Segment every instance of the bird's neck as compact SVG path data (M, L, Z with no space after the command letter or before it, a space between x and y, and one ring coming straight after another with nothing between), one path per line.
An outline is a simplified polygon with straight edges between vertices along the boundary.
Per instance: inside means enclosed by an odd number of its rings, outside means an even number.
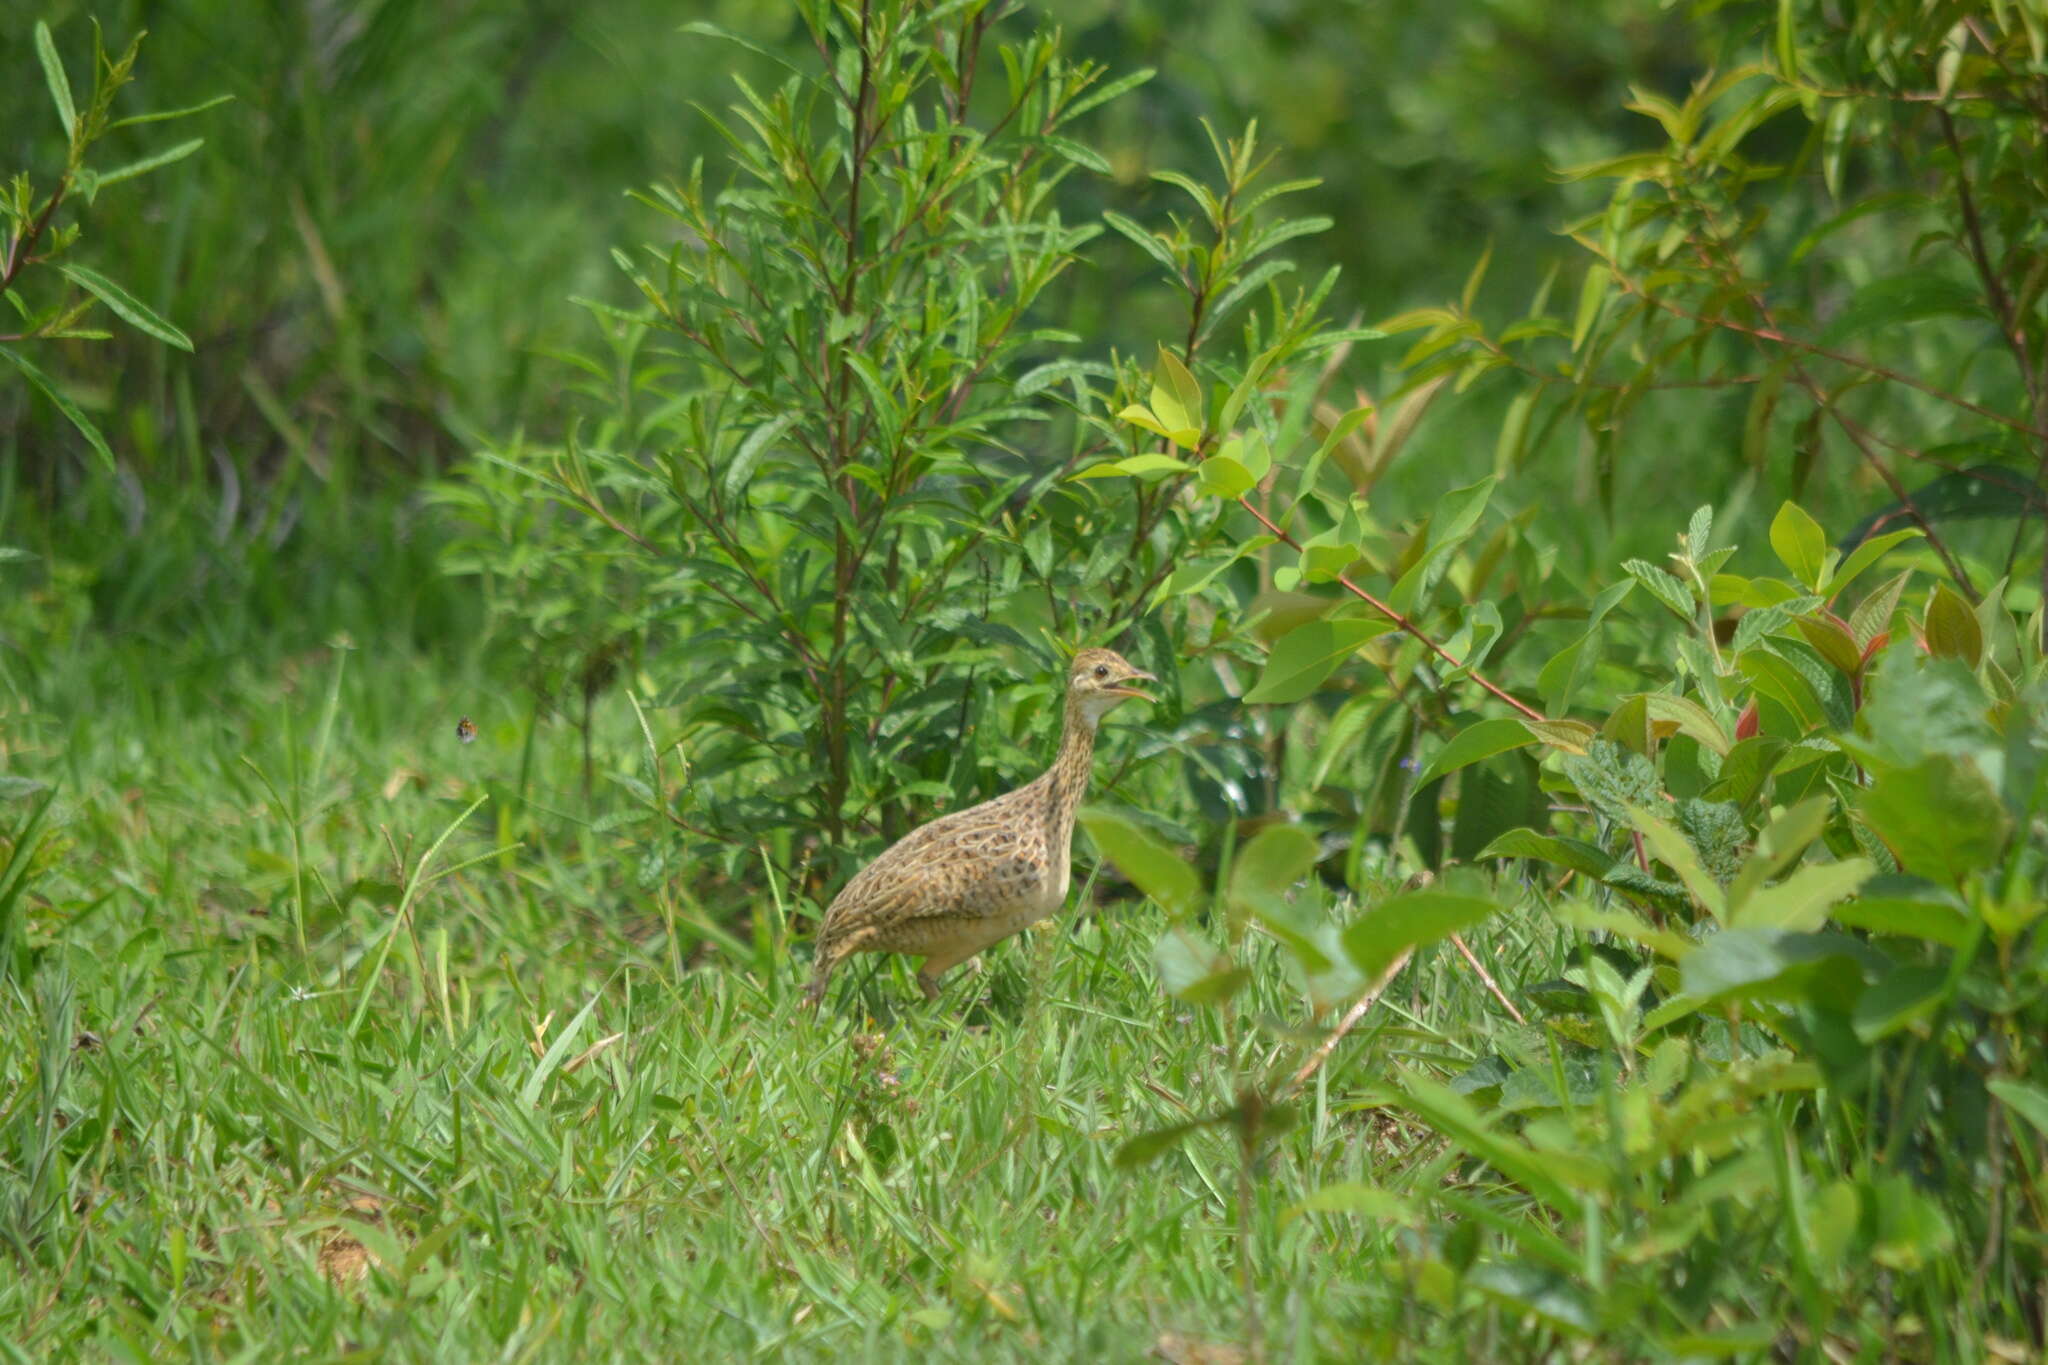
M1074 812L1085 793L1092 775L1092 760L1096 737L1097 720L1071 704L1067 709L1061 745L1051 767L1041 780L1046 784L1052 822L1058 831L1070 832Z

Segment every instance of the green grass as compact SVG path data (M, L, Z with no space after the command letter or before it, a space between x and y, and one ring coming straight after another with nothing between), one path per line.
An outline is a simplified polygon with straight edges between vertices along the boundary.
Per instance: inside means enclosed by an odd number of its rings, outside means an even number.
M641 872L656 834L613 783L583 803L579 741L566 723L541 726L528 802L516 799L524 712L472 666L383 644L156 672L152 646L85 636L58 661L9 671L6 771L55 783L56 799L14 909L17 953L0 991L0 1239L0 1335L16 1358L569 1358L1136 1359L1165 1335L1243 1342L1235 1139L1212 1129L1136 1170L1113 1163L1125 1138L1229 1103L1233 1071L1218 1016L1164 997L1149 962L1158 909L1125 901L1006 944L928 1010L895 960L844 970L821 1017L798 1010L808 912L763 895L751 923L711 924L678 892L698 869ZM1276 1354L1305 1359L1391 1352L1412 1331L1389 1225L1355 1215L1290 1212L1324 1184L1442 1182L1454 1159L1438 1141L1354 1104L1359 1088L1395 1061L1460 1065L1482 1050L1497 1009L1451 953L1418 963L1322 1072L1256 1178L1252 1239L1257 1305ZM1260 950L1246 1017L1300 1025L1303 1013L1274 954ZM1543 937L1505 920L1480 938L1517 956L1512 975L1555 970ZM1254 1071L1292 1067L1302 1043L1283 1029L1248 1032L1241 1054ZM637 722L615 699L597 748L632 772ZM0 800L0 830L17 833L34 801ZM458 746L453 722L466 711L480 721L480 742Z

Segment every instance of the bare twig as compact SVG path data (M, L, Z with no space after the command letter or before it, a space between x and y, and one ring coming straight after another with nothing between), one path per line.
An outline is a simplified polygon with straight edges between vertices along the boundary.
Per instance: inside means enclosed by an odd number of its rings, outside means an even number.
M1450 937L1453 944L1477 974L1486 987L1515 1020L1519 1024L1527 1024L1527 1019L1505 994L1486 968L1466 944L1460 935L1454 933Z
M1275 1102L1298 1089L1324 1065L1337 1046L1376 1002L1412 957L1413 948L1405 948L1395 957L1345 1014L1334 1028L1274 1096Z

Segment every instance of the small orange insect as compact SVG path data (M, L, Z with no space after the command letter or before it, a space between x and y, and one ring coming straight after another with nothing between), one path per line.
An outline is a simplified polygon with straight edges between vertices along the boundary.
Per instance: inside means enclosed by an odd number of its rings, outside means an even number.
M456 736L461 743L467 744L473 742L477 737L477 728L474 722L468 716L464 715L460 719L456 728Z

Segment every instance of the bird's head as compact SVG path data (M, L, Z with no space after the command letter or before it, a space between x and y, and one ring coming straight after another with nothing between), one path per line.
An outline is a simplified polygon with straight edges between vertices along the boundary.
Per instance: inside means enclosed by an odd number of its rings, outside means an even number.
M1111 650L1093 648L1080 651L1072 661L1069 677L1068 705L1079 711L1091 727L1121 702L1131 699L1153 701L1153 697L1129 684L1142 681L1156 681L1154 675L1139 669Z

